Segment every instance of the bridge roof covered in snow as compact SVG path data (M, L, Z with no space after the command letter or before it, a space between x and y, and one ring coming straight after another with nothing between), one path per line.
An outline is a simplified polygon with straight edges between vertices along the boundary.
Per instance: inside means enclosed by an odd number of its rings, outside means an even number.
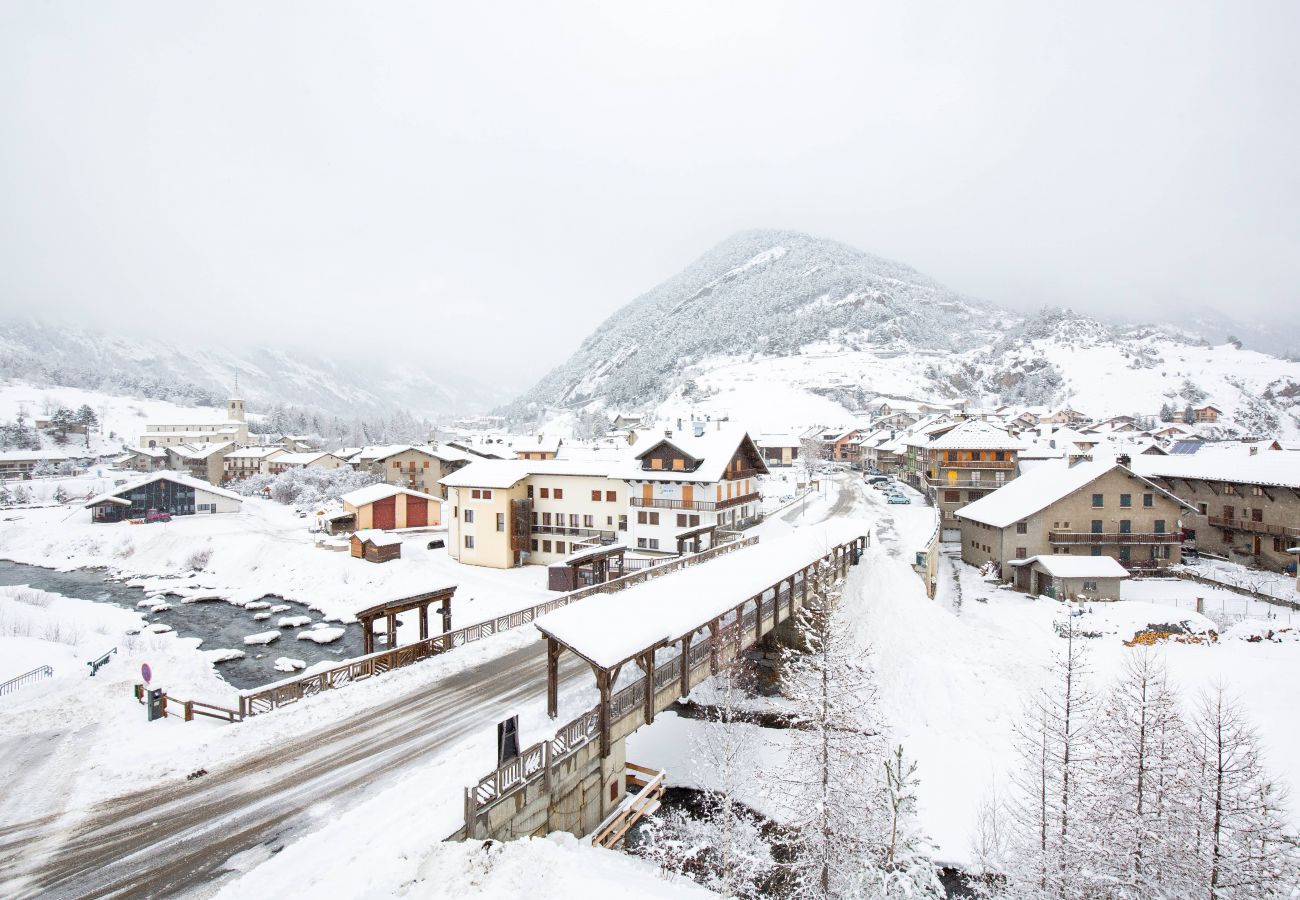
M826 524L803 528L787 536L764 540L758 547L742 549L694 567L611 594L596 594L539 618L535 623L539 630L597 666L609 669L656 645L675 640L698 629L748 599L768 589L802 567L812 564L836 547L868 534L870 521L838 519Z

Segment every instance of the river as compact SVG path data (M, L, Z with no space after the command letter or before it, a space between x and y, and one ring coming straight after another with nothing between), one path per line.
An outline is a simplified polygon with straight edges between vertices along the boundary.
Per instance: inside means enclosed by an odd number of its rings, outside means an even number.
M150 623L166 623L180 636L201 638L203 650L227 648L245 651L245 658L215 664L218 672L231 684L240 689L255 688L290 676L273 668L274 660L282 656L303 660L309 666L322 661L335 661L362 655L362 636L359 624L349 624L343 637L329 645L294 639L300 628L280 628L282 638L269 645L244 646L244 636L273 630L281 617L308 616L313 624L322 621L319 613L304 605L269 594L260 599L275 607L285 606L265 620L255 620L254 615L269 609L245 609L220 600L184 603L174 596L158 599L171 605L170 609L154 613L146 606L137 606L147 596L145 590L108 579L102 571L81 569L65 572L0 559L0 585L24 585L65 596L110 604L138 612Z

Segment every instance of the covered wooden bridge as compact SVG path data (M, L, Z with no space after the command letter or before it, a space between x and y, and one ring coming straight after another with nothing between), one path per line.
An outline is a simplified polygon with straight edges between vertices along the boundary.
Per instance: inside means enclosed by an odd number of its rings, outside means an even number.
M363 635L363 655L374 653L374 622L380 619L385 620L385 633L387 648L392 649L397 646L397 615L418 609L419 641L426 641L429 637L429 607L437 603L441 614L441 633L452 632L451 603L456 587L452 586L386 601L358 612L356 616L362 625Z
M511 837L521 820L531 826L537 813L531 798L519 804L519 814L498 802L539 782L545 794L563 793L571 781L611 767L607 757L621 771L622 741L633 732L799 611L822 577L842 578L859 558L869 540L865 523L840 521L823 527L809 528L615 594L597 595L542 617L534 623L547 641L547 714L558 716L560 658L567 650L590 666L600 698L596 706L560 728L555 738L528 748L466 791L467 836ZM616 780L599 793L605 806L621 799L622 789ZM575 830L554 812L548 822L549 830Z

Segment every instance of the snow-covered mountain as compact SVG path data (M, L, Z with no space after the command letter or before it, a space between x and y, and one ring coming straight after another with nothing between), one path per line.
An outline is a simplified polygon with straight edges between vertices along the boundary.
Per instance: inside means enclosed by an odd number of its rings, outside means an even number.
M1227 413L1228 424L1253 433L1300 434L1300 364L1229 344L1213 345L1185 331L1167 327L1110 324L1067 311L1047 310L1030 317L959 295L909 267L837 243L795 232L762 230L740 233L714 248L677 275L626 306L595 329L574 354L505 411L518 421L556 420L594 412L634 411L672 417L687 413L727 415L767 429L803 422L840 422L878 396L917 401L968 398L977 403L1068 404L1095 415L1158 411L1163 404L1213 403Z
M112 395L126 395L166 400L185 405L223 405L233 389L235 371L239 376L239 388L252 411L264 411L275 403L350 418L386 416L399 409L428 418L485 410L507 398L495 387L449 373L383 362L372 363L265 347L249 349L224 346L215 341L192 345L161 339L128 337L53 325L32 320L0 321L0 377L47 386L80 388Z

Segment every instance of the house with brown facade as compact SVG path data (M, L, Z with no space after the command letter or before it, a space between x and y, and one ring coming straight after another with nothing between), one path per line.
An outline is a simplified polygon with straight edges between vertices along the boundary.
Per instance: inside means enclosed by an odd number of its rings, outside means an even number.
M1285 450L1250 453L1247 447L1218 450L1211 445L1194 454L1135 458L1134 464L1138 471L1191 504L1197 512L1184 523L1194 536L1197 552L1264 569L1280 571L1293 561L1288 549L1300 542L1300 453Z
M236 481L259 475L270 474L270 461L286 454L284 450L278 447L270 446L268 447L247 447L230 450L224 457L224 480L229 481Z
M231 443L209 443L167 445L161 448L165 451L166 459L165 468L217 485L223 483L225 471L224 457L236 447Z
M1135 473L1120 459L1083 460L1044 463L958 511L963 562L975 566L996 563L1003 581L1015 578L1018 563L1038 557L1067 556L1110 556L1127 570L1164 568L1181 561L1180 519L1196 510L1169 490Z
M382 478L387 483L446 498L446 490L439 485L442 479L470 463L475 457L466 451L445 445L433 446L399 444L364 448L352 457L352 465L360 471L370 471Z
M1223 411L1211 405L1207 405L1192 410L1195 422L1200 423L1212 424L1217 423Z
M1018 455L1026 446L1025 442L1003 429L982 420L967 420L932 435L923 449L925 453L924 469L920 474L920 486L928 492L939 511L943 541L959 539L961 525L957 517L958 511L1015 479L1019 473Z

